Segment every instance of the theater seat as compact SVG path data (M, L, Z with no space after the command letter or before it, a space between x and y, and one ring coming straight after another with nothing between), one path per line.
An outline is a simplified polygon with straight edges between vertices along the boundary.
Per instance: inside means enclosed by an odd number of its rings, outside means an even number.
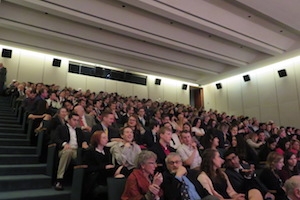
M124 190L126 182L126 178L109 178L107 179L108 189L108 200L114 200L121 199L121 196Z

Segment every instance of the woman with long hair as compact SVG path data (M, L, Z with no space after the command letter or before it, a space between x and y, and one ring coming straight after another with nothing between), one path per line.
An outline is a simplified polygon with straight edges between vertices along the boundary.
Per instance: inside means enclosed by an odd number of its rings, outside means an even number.
M283 183L288 179L293 176L295 175L299 175L299 171L297 167L297 157L294 153L287 151L284 154L284 167L278 172L279 176L281 179Z
M213 149L206 149L202 155L201 172L197 179L201 184L211 195L215 196L220 199L225 199L244 200L246 195L237 193L233 188L227 176L223 171L221 167L224 162L224 161L220 156L219 152L217 150Z
M266 186L268 190L270 190L274 191L275 200L279 200L286 199L285 191L284 191L283 187L283 183L278 173L282 168L284 165L284 157L276 152L274 150L272 153L271 151L267 157L266 163L266 167L262 170L260 177L261 182Z
M142 145L141 146L141 148L145 148L142 146L143 144L143 136L145 132L145 130L141 124L140 123L138 119L138 116L136 114L132 114L134 115L131 115L128 119L127 123L124 125L130 127L133 131L134 136L134 140L138 145Z

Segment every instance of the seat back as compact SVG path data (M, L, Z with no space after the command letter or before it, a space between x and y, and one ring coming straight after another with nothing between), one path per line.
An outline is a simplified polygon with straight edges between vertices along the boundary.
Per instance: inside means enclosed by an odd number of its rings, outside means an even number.
M126 182L126 179L124 178L114 178L110 177L107 179L108 191L108 200L114 200L121 199L121 196L124 190Z

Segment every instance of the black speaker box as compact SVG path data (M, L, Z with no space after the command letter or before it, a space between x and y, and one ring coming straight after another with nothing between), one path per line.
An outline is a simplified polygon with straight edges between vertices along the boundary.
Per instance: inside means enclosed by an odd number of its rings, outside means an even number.
M287 75L287 73L285 69L281 69L283 70L279 70L278 73L278 74L280 78L288 76Z
M222 84L221 83L217 83L216 86L217 89L221 89L222 88Z
M183 84L182 86L182 90L187 90L187 84Z
M245 82L247 82L251 80L249 75L244 75L243 78Z
M2 57L7 58L11 58L12 56L12 50L8 49L2 49Z
M61 66L61 60L59 59L55 59L54 57L52 64L52 66L59 67Z
M160 85L161 83L161 79L155 79L155 85Z

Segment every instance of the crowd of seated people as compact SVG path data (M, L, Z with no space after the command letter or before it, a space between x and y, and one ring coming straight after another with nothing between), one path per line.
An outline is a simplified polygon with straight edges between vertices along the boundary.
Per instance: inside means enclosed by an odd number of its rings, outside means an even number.
M278 199L282 198L283 192L279 190L286 180L299 173L299 148L300 130L293 127L280 127L272 121L264 122L245 116L232 116L212 110L199 109L178 103L153 101L149 99L140 99L136 96L125 97L115 93L83 91L70 88L61 88L55 85L46 85L42 83L22 83L14 82L9 88L10 93L22 102L21 106L29 113L28 117L34 120L36 131L40 129L45 130L50 142L54 142L58 145L60 161L56 189L63 189L63 179L64 171L68 166L71 159L77 156L75 150L79 147L86 148L89 156L84 156L84 163L88 165L88 178L96 170L98 175L100 170L108 170L114 173L107 173L104 179L108 176L125 177L135 180L131 175L135 169L139 169L140 176L148 161L139 160L137 168L135 161L141 153L148 150L155 153L155 171L162 173L168 172L171 168L168 164L168 155L177 152L184 168L188 170L194 170L198 172L198 179L208 194L216 196L221 199L241 199L256 196L257 191L264 197L268 193L264 190L240 190L236 190L232 185L230 177L220 169L225 166L223 159L227 160L228 152L232 152L238 157L241 164L247 164L256 168L266 166L266 170L278 180L277 194L270 197ZM143 188L144 193L140 195L157 199L164 196L164 192L150 184L147 189ZM262 185L271 191L276 188L262 181ZM274 153L281 155L280 159L270 160ZM92 182L105 186L106 180ZM123 196L130 200L130 192L126 191ZM274 162L286 163L284 167L277 166ZM155 191L155 196L147 195L149 191ZM151 181L155 175L148 171L146 176L152 176ZM156 186L166 188L164 182ZM206 158L207 153L213 157ZM149 160L154 159L150 155Z

